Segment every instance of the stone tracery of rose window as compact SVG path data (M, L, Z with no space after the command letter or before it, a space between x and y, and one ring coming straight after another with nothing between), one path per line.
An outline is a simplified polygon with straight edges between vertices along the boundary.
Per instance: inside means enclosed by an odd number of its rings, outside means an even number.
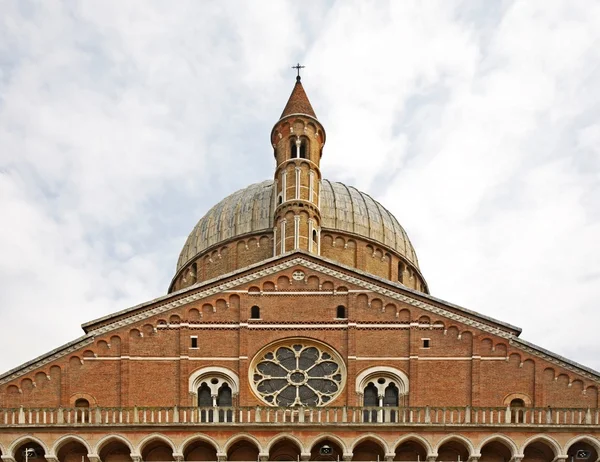
M252 384L255 391L266 403L275 406L289 407L294 406L323 406L332 401L342 390L345 379L345 367L339 355L323 345L308 341L296 340L278 344L267 348L257 355L251 367Z

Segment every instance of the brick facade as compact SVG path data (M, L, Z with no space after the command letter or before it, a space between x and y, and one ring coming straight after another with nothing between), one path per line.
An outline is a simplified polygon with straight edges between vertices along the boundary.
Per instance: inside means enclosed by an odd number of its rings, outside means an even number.
M597 460L600 453L599 374L520 340L520 329L431 297L416 263L389 245L342 230L320 229L319 163L325 135L298 81L286 110L305 110L304 117L285 112L271 134L277 162L274 191L283 196L282 172L286 172L286 195L294 198L275 205L275 231L245 234L211 245L181 266L167 296L83 325L87 335L0 377L0 454L5 462L22 462L25 449L51 461L272 460L453 460L512 461ZM274 406L287 389L292 399L303 400L308 386L320 386L316 398L331 400L322 406ZM258 364L283 370L282 344L299 357L304 347L313 357L303 367L301 361L272 376ZM305 136L311 141L305 158L290 159L290 133ZM280 229L285 218L285 237L292 240L282 248ZM308 244L318 230L315 247ZM331 374L313 372L329 367Z

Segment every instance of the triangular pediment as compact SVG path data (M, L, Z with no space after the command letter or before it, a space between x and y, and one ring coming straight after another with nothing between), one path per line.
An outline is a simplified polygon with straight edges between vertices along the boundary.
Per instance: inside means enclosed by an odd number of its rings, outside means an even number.
M330 291L333 295L339 286L343 286L347 290L372 294L397 302L400 306L408 306L459 325L506 340L510 345L571 371L596 381L600 380L600 375L592 370L519 339L520 329L510 325L408 288L399 283L395 283L323 258L301 252L296 252L274 258L221 277L195 285L179 291L90 322L83 325L86 335L0 376L0 384L5 383L70 353L93 343L95 338L157 316L226 292L248 293L254 296L295 295L311 295L310 290L299 288L283 291L260 292L261 281L272 278L280 273L286 274L301 270L322 275L335 283ZM364 321L360 319L348 320L347 327L370 326L392 328L407 322L388 318L381 321ZM215 328L233 328L243 323L239 321L208 325L208 321L202 321L199 326ZM411 326L419 321L409 320ZM319 294L327 294L327 291L320 290Z

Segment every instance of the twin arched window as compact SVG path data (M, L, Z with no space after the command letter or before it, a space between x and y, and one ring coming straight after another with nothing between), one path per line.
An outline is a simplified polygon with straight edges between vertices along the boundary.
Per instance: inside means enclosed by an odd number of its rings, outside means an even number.
M292 137L290 140L290 158L307 158L308 152L308 142L305 138L301 137Z
M211 422L215 421L222 422L232 422L233 416L233 409L218 409L221 408L231 408L233 405L233 396L231 387L226 382L220 383L220 379L214 378L209 381L201 384L198 390L198 406L200 408L200 421L205 422ZM214 392L216 387L216 394Z

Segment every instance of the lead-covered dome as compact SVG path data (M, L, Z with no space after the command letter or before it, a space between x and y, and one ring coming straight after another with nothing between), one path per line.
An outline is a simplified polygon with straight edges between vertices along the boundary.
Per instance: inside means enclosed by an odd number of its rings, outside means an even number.
M418 260L414 249L406 233L395 217L379 203L363 192L342 183L321 180L321 224L323 231L338 231L344 234L363 237L382 245L398 254L418 270ZM177 271L193 260L207 249L238 236L263 232L272 233L275 202L273 196L273 181L265 181L247 187L232 194L218 203L201 218L188 237L178 259Z

